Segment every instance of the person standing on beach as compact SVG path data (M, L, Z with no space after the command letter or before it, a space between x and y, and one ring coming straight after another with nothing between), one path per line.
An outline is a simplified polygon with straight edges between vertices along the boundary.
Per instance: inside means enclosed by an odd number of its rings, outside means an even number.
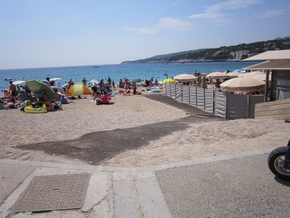
M23 88L30 99L32 98L31 91L28 87L26 83L25 86L20 86Z
M133 90L133 94L136 95L137 93L137 86L136 82L133 82L132 84Z
M215 86L215 90L221 91L220 90L220 86L221 82L220 79L216 79Z
M15 103L15 99L17 95L16 88L16 87L12 82L12 81L9 82L10 86L10 90L11 98L11 102Z
M85 86L87 81L88 80L86 80L84 77L82 81Z
M69 79L68 85L68 89L73 85L75 84L73 82L72 79Z
M99 84L100 86L100 90L102 94L104 93L105 89L104 81L105 80L101 79Z

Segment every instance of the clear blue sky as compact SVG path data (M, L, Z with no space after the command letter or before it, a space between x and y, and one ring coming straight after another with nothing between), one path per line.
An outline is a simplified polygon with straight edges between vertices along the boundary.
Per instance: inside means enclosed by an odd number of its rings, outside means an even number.
M284 0L154 0L0 0L0 69L89 65L114 64L129 60L143 59L157 55L202 48L212 48L274 39L278 37L290 36L290 0Z

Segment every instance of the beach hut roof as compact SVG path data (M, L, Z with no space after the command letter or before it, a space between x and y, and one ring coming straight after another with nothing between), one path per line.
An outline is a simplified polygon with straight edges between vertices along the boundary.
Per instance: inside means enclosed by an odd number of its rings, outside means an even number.
M249 70L290 70L290 60L273 60L271 61L266 61L261 63L255 64L244 68L242 69Z
M244 59L243 61L251 61L268 60L290 60L290 50L275 50L273 51L267 51L257 55Z

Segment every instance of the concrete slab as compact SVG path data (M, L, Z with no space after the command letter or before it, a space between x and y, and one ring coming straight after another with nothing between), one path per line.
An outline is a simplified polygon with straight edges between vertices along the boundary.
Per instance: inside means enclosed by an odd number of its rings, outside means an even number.
M253 156L233 159L181 167L170 169L157 171L156 175L170 211L173 217L269 217L290 217L289 201L290 195L289 189L290 183L276 179L273 174L269 171L267 164L267 154Z
M8 196L26 179L28 175L30 175L36 168L36 167L11 164L1 164L0 162L0 206Z
M114 208L115 213L115 217L119 217L134 218L143 217L137 194L137 191L135 186L134 181L124 180L116 180L114 181L113 182L114 196L115 210Z
M146 173L142 174L139 174L137 179L136 180L136 187L137 187L140 204L141 205L144 216L142 217L146 217L150 218L152 217L165 218L170 218L171 216L165 200L158 183L157 181L154 173Z

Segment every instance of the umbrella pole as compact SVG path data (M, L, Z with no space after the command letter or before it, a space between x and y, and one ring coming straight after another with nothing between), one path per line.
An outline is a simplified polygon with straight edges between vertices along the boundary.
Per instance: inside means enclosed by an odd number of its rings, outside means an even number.
M264 102L267 102L268 90L268 84L270 71L268 69L266 72L266 83L265 81L266 85L265 83L264 97Z

